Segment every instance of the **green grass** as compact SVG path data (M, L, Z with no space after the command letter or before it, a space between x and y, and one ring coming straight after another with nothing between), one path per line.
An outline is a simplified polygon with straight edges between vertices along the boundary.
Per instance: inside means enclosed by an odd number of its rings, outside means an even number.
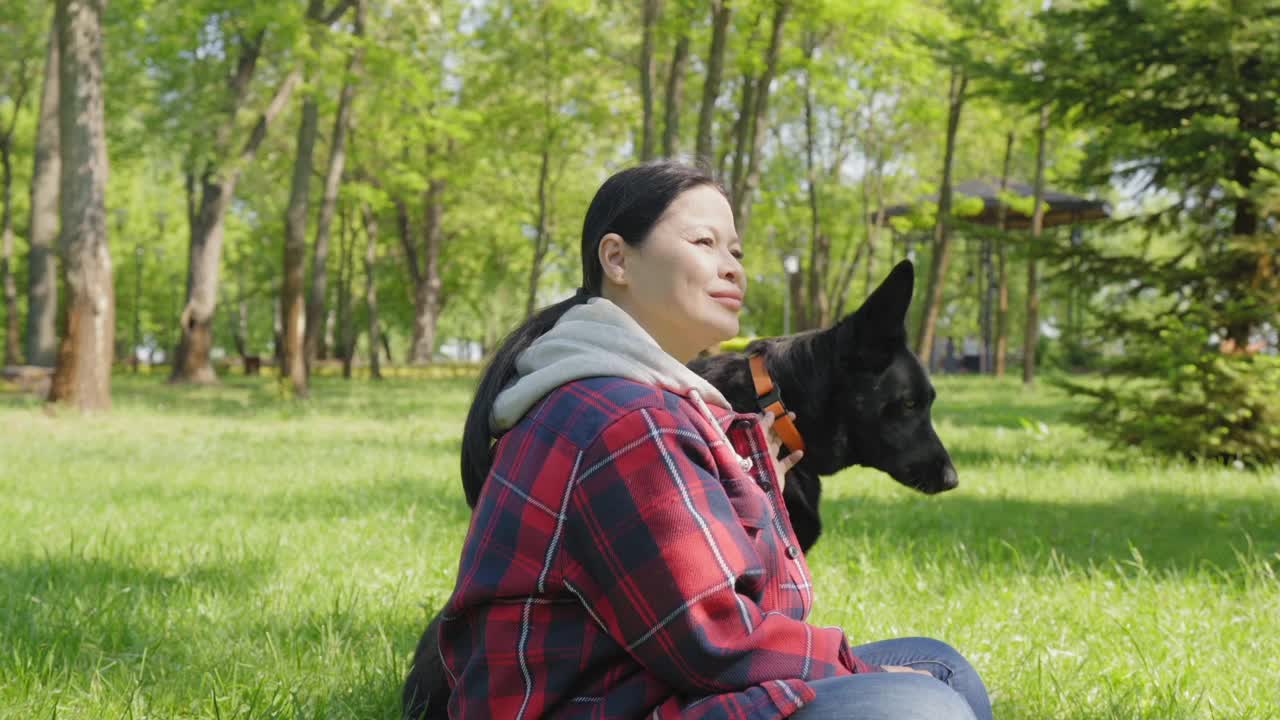
M456 477L460 430L471 390L468 380L392 380L380 385L323 378L306 405L278 401L271 381L235 379L216 389L171 388L156 378L117 377L115 411L107 417L50 416L33 400L0 392L0 718L395 718L401 681L422 625L450 591L467 515ZM874 471L851 471L826 481L823 508L827 531L810 558L820 593L815 623L844 625L855 642L918 634L944 638L965 652L984 674L1001 720L1073 718L1276 718L1280 713L1280 474L1163 463L1108 449L1065 420L1071 402L1059 393L979 380L941 380L937 424L961 471L961 489L932 499L916 495Z

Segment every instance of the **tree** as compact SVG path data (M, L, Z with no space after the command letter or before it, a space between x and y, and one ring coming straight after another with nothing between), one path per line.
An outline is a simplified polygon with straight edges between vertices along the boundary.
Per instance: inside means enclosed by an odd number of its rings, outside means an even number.
M376 216L366 203L361 209L366 235L366 249L364 259L365 285L365 299L369 330L369 358L371 378L375 380L382 380L379 356L382 339L381 327L379 319L376 275L378 242L379 234Z
M769 98L780 60L784 28L792 6L791 0L775 0L773 12L769 45L765 55L765 68L753 86L744 87L742 110L744 114L741 120L744 132L739 134L738 154L735 158L732 200L736 226L740 234L745 234L749 225L752 197L760 182L763 147L768 119Z
M51 21L39 114L30 199L28 274L28 318L26 336L26 360L28 364L44 367L54 367L57 355L56 319L58 310L56 237L58 232L59 194L61 163L59 118L60 64L59 35L55 21Z
M662 150L664 157L674 157L678 152L680 133L680 123L684 94L684 88L690 49L690 37L685 18L679 17L680 26L668 73L665 100L665 117Z
M3 357L5 365L17 365L21 356L21 337L14 251L16 242L13 219L13 196L14 176L13 167L15 138L19 117L23 110L33 81L30 71L30 58L36 49L29 43L18 42L15 49L17 57L4 57L3 67L6 76L3 81L8 87L0 87L0 94L8 99L9 115L7 119L0 116L0 249L0 283L3 287L6 322L4 330Z
M916 337L916 354L928 363L933 354L934 339L938 317L943 303L943 295L947 270L950 262L952 217L952 174L956 145L956 138L966 97L969 78L965 68L953 64L951 69L948 96L948 110L945 146L937 216L935 227L929 278L919 330Z
M719 95L727 44L727 32L731 22L733 13L733 5L727 0L712 0L710 4L712 15L712 35L706 63L707 69L704 80L702 100L699 115L696 145L696 155L698 159L709 164L713 161L712 129L715 112L715 105Z
M84 410L109 410L115 324L115 303L111 260L107 235L105 197L108 169L104 109L102 22L106 0L58 0L55 11L60 55L60 146L62 150L61 184L61 236L59 241L69 298L64 332L49 397L50 401L67 403Z
M324 335L322 325L326 316L326 306L328 294L327 263L332 223L345 168L347 141L354 113L356 85L363 75L364 55L364 36L368 1L357 0L353 36L356 46L349 56L333 127L328 168L326 174L320 215L318 220L313 258L311 292L307 305L306 340L308 362L324 354L320 351Z
M1090 310L1109 341L1123 340L1125 354L1104 361L1110 381L1100 388L1069 382L1072 391L1095 399L1090 411L1094 426L1117 441L1181 455L1261 462L1280 460L1280 437L1272 393L1280 384L1280 366L1250 351L1280 324L1280 276L1277 269L1276 209L1265 201L1266 171L1280 145L1280 124L1274 102L1280 95L1280 50L1272 40L1280 30L1280 18L1265 4L1086 2L1042 14L1046 40L1032 50L1048 69L1043 83L1016 85L1030 101L1050 103L1056 117L1072 117L1102 131L1091 135L1084 172L1090 183L1125 182L1143 188L1147 201L1138 226L1142 236L1122 245L1086 241L1078 247L1046 247L1049 263L1073 265L1103 299Z
M318 134L319 106L314 85L318 73L313 70L307 72L307 82L312 85L305 93L297 138L295 162L289 203L285 216L284 269L281 287L281 324L283 329L282 374L295 395L305 397L308 393L308 354L305 339L309 331L314 338L320 331L318 317L315 328L309 329L306 324L305 281L305 265L311 180L314 164L313 153ZM328 26L339 19L350 3L343 0L333 9L326 10L324 0L309 0L306 18L310 49L313 56L320 52L321 38ZM341 175L340 163L332 180L335 188L325 187L331 203L336 200L336 184ZM332 157L341 158L342 147L335 147ZM324 227L325 250L326 255L328 227ZM314 58L310 64L317 67L320 61ZM330 222L333 210L331 204L328 210Z
M996 268L996 280L992 287L996 294L994 312L995 316L994 327L995 340L994 345L994 373L996 377L1003 377L1006 371L1007 359L1009 316L1009 283L1008 274L1007 239L1004 235L1007 218L1007 205L1002 203L998 211L997 234L994 251ZM1015 135L1014 131L1009 131L1006 142L1000 189L1003 194L1008 188ZM991 308L987 310L989 318Z
M655 93L656 77L655 49L657 29L661 11L660 0L643 0L642 41L638 65L640 73L640 88L643 109L639 157L640 161L648 161L654 158L657 145L656 140L656 126Z
M1050 115L1048 105L1041 109L1037 137L1037 155L1035 177L1033 188L1033 210L1031 232L1031 247L1028 254L1026 314L1023 355L1023 385L1033 385L1035 376L1040 317L1040 305L1038 267L1036 253L1042 236L1045 207L1044 199L1046 143Z
M188 220L190 231L189 267L187 274L187 299L179 318L181 336L170 381L204 383L217 381L209 358L213 345L213 324L218 294L218 282L227 213L244 170L255 157L272 124L302 78L298 70L287 72L277 85L277 89L247 135L241 129L240 116L249 102L268 34L261 18L232 11L198 19L203 31L227 49L226 83L215 104L221 112L208 108L204 97L182 99L195 103L197 111L211 111L192 119L191 153L187 166ZM205 133L211 129L211 145L205 146Z

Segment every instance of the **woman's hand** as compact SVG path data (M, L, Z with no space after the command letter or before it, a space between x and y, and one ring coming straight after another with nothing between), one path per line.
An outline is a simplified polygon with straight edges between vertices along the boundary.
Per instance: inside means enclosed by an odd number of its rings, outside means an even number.
M778 459L783 443L774 428L775 417L772 412L765 412L762 417L762 423L765 429L769 448L769 456L773 463L774 474L777 479L779 494L785 487L785 474L796 465L803 458L803 451L798 450L793 452L784 458ZM795 417L795 412L789 412L788 417L794 421Z

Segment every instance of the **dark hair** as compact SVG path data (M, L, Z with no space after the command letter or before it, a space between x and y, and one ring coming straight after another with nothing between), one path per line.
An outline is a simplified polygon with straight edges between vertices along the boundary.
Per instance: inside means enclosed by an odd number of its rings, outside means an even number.
M483 373L464 426L461 459L462 482L468 505L474 507L491 466L493 437L490 427L490 417L497 395L516 378L516 359L530 344L553 327L568 309L602 293L603 269L598 258L599 245L604 236L616 232L629 246L638 247L644 243L653 227L677 196L686 191L704 185L726 192L708 171L675 161L661 160L629 168L610 176L595 194L585 216L581 242L582 286L574 296L535 312L505 338Z

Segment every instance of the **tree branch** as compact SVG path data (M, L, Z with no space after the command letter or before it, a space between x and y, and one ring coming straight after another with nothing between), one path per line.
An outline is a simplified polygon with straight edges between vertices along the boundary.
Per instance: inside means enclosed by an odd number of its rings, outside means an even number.
M336 7L327 14L323 14L320 20L326 26L331 25L342 17L350 8L354 7L356 0L341 0Z

